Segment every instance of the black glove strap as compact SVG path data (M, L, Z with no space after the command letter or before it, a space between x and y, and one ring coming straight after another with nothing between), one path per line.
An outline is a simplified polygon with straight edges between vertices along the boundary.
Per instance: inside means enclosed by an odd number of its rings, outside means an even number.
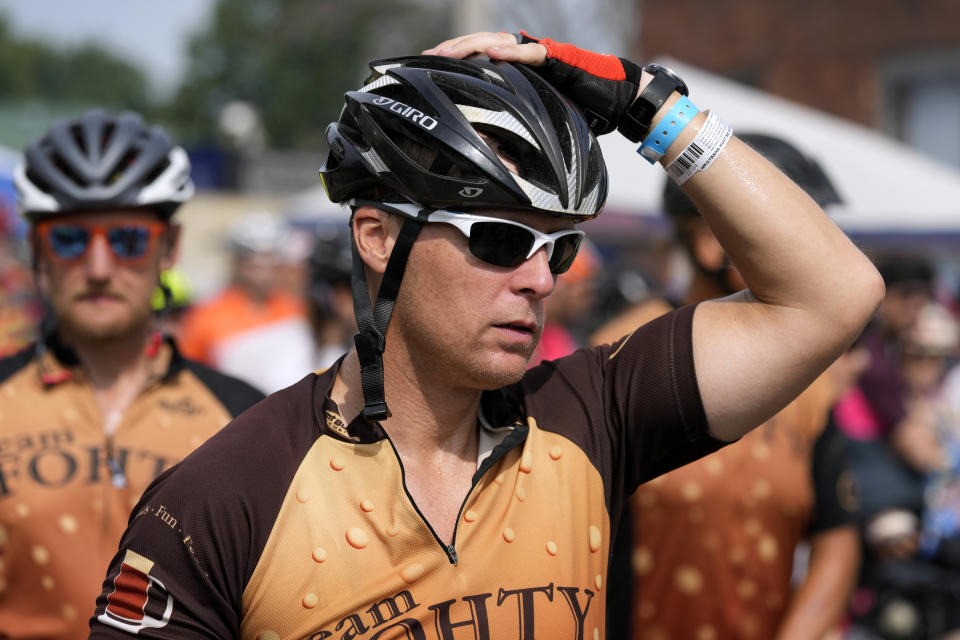
M654 116L661 108L672 93L676 91L683 96L687 96L689 92L685 83L671 70L658 64L649 64L644 69L653 75L653 78L636 99L626 110L619 122L618 131L633 142L638 142L647 135Z
M677 87L674 79L662 74L657 74L627 109L622 116L618 125L618 131L633 142L638 142L646 135L654 116Z

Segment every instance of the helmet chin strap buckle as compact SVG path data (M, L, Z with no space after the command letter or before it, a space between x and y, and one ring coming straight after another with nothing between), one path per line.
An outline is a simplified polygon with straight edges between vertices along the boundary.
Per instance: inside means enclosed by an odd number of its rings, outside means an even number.
M385 348L385 337L373 327L355 334L354 340L361 368L361 381L364 393L364 406L361 413L363 418L370 421L383 421L391 416L384 397L383 381L383 367L382 354Z
M385 420L391 416L391 414L385 402L377 402L369 405L365 405L361 413L364 419L377 422Z

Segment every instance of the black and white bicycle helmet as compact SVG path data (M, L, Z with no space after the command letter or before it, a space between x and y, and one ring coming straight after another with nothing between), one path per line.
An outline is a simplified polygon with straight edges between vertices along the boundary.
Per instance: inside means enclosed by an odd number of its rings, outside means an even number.
M542 78L524 66L480 57L463 60L432 56L409 56L370 62L371 75L359 90L346 93L341 118L326 129L330 152L320 174L331 201L359 206L367 203L406 217L383 276L375 305L371 305L362 261L354 250L352 282L355 314L360 332L355 336L364 398L363 417L380 421L390 416L384 393L382 356L386 331L410 250L427 215L433 210L518 209L583 220L599 215L607 196L607 173L598 142L578 110Z
M363 87L347 93L340 119L328 128L329 157L320 172L331 201L344 202L374 186L389 193L393 200L410 202L432 208L520 208L583 220L598 215L607 197L607 174L599 145L579 111L549 84L525 66L480 57L464 60L432 56L410 56L370 62L372 73ZM434 151L426 161L407 151L411 143ZM518 173L511 172L498 153L516 164ZM494 146L481 134L488 134L496 141Z
M92 109L78 118L56 122L47 133L26 148L23 161L16 167L14 177L22 214L32 221L65 213L89 210L108 210L126 208L150 208L167 217L194 194L194 185L190 177L190 164L185 150L173 144L163 129L146 125L139 115L128 112L115 115Z

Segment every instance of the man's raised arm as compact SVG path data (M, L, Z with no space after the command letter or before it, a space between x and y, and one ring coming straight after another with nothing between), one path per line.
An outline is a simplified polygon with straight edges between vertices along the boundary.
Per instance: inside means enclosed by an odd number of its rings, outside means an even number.
M583 110L596 134L608 133L615 129L642 142L640 154L663 165L696 204L750 288L729 297L700 304L693 321L693 349L700 392L713 435L731 441L767 419L793 399L848 346L871 317L884 295L882 280L871 263L807 194L764 158L728 132L720 114L709 114L669 85L669 75L656 68L641 68L629 61L522 34L477 33L447 41L426 52L459 58L483 52L492 58L528 63ZM656 100L656 88L666 94L666 100ZM638 156L637 171L649 170Z

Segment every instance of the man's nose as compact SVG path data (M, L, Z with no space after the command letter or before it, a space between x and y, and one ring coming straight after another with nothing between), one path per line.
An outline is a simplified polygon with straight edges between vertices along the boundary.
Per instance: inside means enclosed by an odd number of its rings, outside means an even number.
M87 275L90 280L103 280L109 278L115 265L114 257L106 238L101 234L94 234L90 241L90 245L86 257Z
M514 284L518 291L537 298L543 298L549 295L553 291L556 281L555 275L551 272L546 247L542 247L528 259L523 262L516 270Z

